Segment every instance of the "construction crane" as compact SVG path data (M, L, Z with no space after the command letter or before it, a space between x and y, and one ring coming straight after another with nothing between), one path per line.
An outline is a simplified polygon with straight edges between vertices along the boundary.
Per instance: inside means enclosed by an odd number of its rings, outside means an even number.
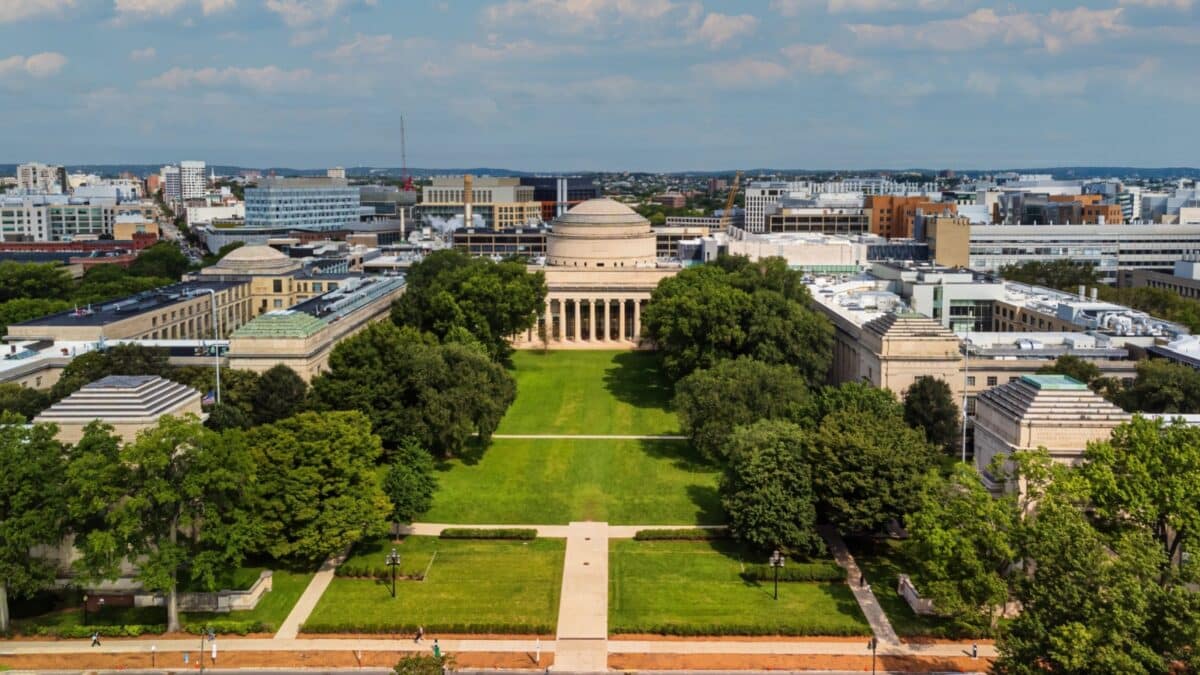
M742 175L740 170L735 173L734 180L730 188L720 222L719 231L728 231L730 225L732 220L732 210L736 197Z
M412 177L408 171L406 152L406 137L404 116L402 114L400 119L401 129L401 148L403 191L415 191Z

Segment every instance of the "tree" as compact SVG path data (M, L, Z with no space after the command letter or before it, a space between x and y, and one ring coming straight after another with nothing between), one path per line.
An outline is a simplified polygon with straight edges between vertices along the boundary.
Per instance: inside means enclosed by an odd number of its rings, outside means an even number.
M1052 262L1032 261L1017 265L1007 265L1000 268L999 275L1006 280L1058 289L1066 292L1075 293L1079 286L1095 287L1101 284L1093 266L1068 260L1057 260Z
M935 471L927 472L919 491L917 508L905 518L909 537L906 543L908 556L916 565L911 574L923 596L930 598L938 612L994 627L997 616L993 610L1009 599L1009 569L1017 560L1017 545L1019 517L1015 501L1007 497L994 498L982 485L974 468L957 463L947 479Z
M253 419L256 424L267 424L292 415L304 405L308 392L308 385L293 369L283 364L277 364L263 373L258 380L252 400Z
M1114 429L1110 441L1089 443L1080 472L1090 487L1095 518L1115 531L1134 527L1149 532L1161 550L1165 561L1172 562L1200 536L1200 452L1200 429L1178 419L1170 423L1137 415L1133 420Z
M1137 375L1134 383L1117 396L1117 403L1127 411L1133 412L1190 414L1200 412L1200 372L1186 365L1157 359L1142 360L1136 365Z
M7 326L20 323L70 309L72 305L69 301L49 298L15 298L0 303L0 336L7 334Z
M811 467L818 508L822 519L850 532L876 532L891 521L901 519L916 508L918 491L924 474L935 465L936 453L926 440L922 432L908 427L899 414L884 417L844 409L825 416L812 443L808 444L806 459Z
M730 529L735 538L759 550L779 549L790 554L809 555L821 550L821 540L816 531L816 512L809 466L801 459L805 444L809 442L808 433L794 423L778 420L764 420L749 426L737 427L729 441L728 453L729 462L721 478L719 490L723 507L730 517Z
M24 263L7 260L0 262L0 303L15 299L65 299L69 296L74 284L65 267L56 263Z
M144 249L130 265L128 269L131 275L139 277L148 277L165 278L177 281L190 269L190 261L175 242L168 241L161 241Z
M110 375L149 375L168 376L171 368L168 363L168 353L166 349L153 347L145 347L135 344L117 344L104 349L85 353L74 358L63 370L58 381L51 387L51 400L58 401L70 395L85 385Z
M487 258L471 257L457 250L436 251L412 266L407 273L405 293L392 306L392 319L397 325L411 327L423 332L429 332L442 339L455 327L464 327L482 343L493 358L503 357L509 352L508 338L532 327L544 309L547 289L543 273L530 273L524 264L513 261L495 262Z
M814 401L816 409L813 415L818 421L835 412L847 412L876 417L881 419L902 418L904 413L903 406L898 402L894 393L888 389L875 387L866 382L854 381L835 386L824 386Z
M660 282L643 316L643 330L662 355L664 368L671 379L677 380L698 369L710 368L722 359L751 356L765 362L789 365L799 370L811 384L823 381L831 362L833 329L824 317L812 309L807 291L800 282L800 275L772 259L751 263L743 258L733 258L686 269Z
M952 451L958 446L960 425L959 409L955 402L949 385L942 379L929 376L923 376L916 379L912 385L904 392L904 419L911 427L922 429L928 442L945 451Z
M126 469L115 477L112 471L88 472L83 468L97 469L96 456L78 456L72 461L82 463L72 477L83 482L118 477L121 497L108 504L92 504L101 511L89 515L88 521L100 527L82 529L82 565L92 578L113 578L122 558L137 564L137 577L145 589L166 594L167 631L180 631L177 597L180 573L214 591L218 576L241 563L244 553L258 537L255 519L242 503L245 486L254 484L255 468L239 435L221 434L205 428L195 416L181 417L165 416L119 450L119 463ZM92 451L112 447L98 441Z
M221 368L221 403L237 408L246 419L246 427L252 422L254 411L254 398L259 386L260 375L254 371L239 369ZM189 386L201 392L214 392L216 387L214 368L208 365L179 367L169 370L165 377Z
M745 356L734 360L722 360L711 368L694 371L676 384L673 405L679 416L682 429L691 439L696 448L712 461L720 461L727 457L726 443L734 428L760 420L775 419L789 420L801 424L805 423L811 412L806 378L790 366L767 364Z
M173 283L179 279L156 277L145 277L133 275L126 269L114 264L103 264L91 268L86 272L72 295L72 301L79 305L98 303L117 298L124 297Z
M431 506L437 484L432 456L425 450L410 441L403 444L394 455L384 479L384 490L393 505L392 520L397 523L408 523L427 511Z
M224 402L213 404L209 411L206 426L216 431L222 431L232 429L249 429L253 424L251 418L238 406Z
M389 449L398 448L409 438L431 452L444 456L459 452L474 434L485 444L515 397L515 382L505 370L476 348L460 344L439 344L431 335L423 335L410 328L402 329L388 322L378 322L337 345L330 356L330 370L313 380L314 406L326 410L360 410L369 416L375 431Z
M33 554L34 547L41 545L57 546L65 533L66 505L62 479L65 463L64 447L55 439L57 428L52 425L39 424L26 427L24 418L9 412L0 413L0 464L4 469L0 474L0 634L9 630L8 593L29 594L52 585L55 577L53 564Z
M404 657L394 666L393 671L395 675L442 675L454 669L455 661L452 655L446 654L437 655L429 654L411 654Z
M21 416L25 422L30 421L50 404L49 396L46 392L27 387L13 382L0 383L0 411L12 412Z
M375 464L383 452L379 437L372 434L368 417L356 411L318 413L303 413L245 432L254 466L269 467L250 488L248 503L261 522L261 535L254 543L256 549L278 559L315 562L342 551L352 543L384 532L393 508L383 492L375 472Z
M1091 385L1101 374L1100 368L1092 362L1070 354L1065 354L1058 357L1054 363L1043 367L1038 370L1038 374L1059 374L1068 376L1079 382Z

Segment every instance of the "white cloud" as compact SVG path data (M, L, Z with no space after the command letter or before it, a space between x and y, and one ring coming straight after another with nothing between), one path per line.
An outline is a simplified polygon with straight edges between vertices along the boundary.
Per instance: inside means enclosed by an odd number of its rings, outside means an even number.
M1124 33L1129 29L1123 22L1123 8L1092 10L1083 6L1066 11L1054 10L1046 14L1021 13L999 14L993 9L980 9L962 17L915 24L851 24L847 26L859 41L869 44L948 51L962 51L979 48L997 42L1008 45L1039 45L1051 52L1057 52L1068 46L1097 43L1103 36Z
M236 0L202 0L202 11L205 16L227 11L236 7Z
M43 78L55 75L64 67L68 60L64 55L56 52L42 52L27 57L16 55L0 60L0 77L24 74L36 78Z
M114 10L120 18L144 19L161 18L173 15L187 4L187 0L114 0Z
M592 31L602 24L655 21L665 17L684 6L670 0L508 0L483 9L484 19L490 23L499 23L533 21L552 25L556 28L572 33L580 33Z
M319 29L295 31L289 38L289 45L295 47L306 46L324 40L328 34L327 28L319 28Z
M334 17L338 12L355 4L363 4L374 7L378 0L266 0L265 6L270 11L279 15L286 25L293 28L305 26Z
M323 56L337 62L348 63L372 60L380 60L394 53L395 47L392 34L366 35L359 33L350 41L340 45Z
M554 45L534 42L527 39L523 39L510 42L501 42L492 35L486 44L470 44L463 48L462 55L470 60L495 62L513 60L533 60L548 59L568 54L578 54L583 51L582 47L575 45Z
M0 24L9 23L46 16L62 16L67 9L73 9L76 5L76 0L0 0Z
M823 9L830 13L868 13L884 11L938 11L948 9L961 8L967 4L973 4L973 0L772 0L770 5L772 10L786 17L798 16L810 10Z
M1171 8L1181 11L1185 11L1190 9L1194 3L1193 0L1119 0L1118 4L1124 6L1132 6L1150 8Z
M844 74L861 66L862 62L855 58L838 52L826 45L822 44L814 45L796 44L782 48L781 52L795 67L813 74Z
M757 29L758 19L750 14L735 15L727 15L716 13L709 13L693 34L694 40L707 43L711 48L716 48L734 39L751 34Z
M973 71L968 76L965 82L966 88L971 91L989 96L994 96L998 93L1000 84L997 76L983 72Z
M196 88L237 87L257 92L266 93L313 90L323 86L323 82L307 69L286 70L273 65L255 68L227 67L222 69L212 68L188 69L176 67L141 83L149 87L172 90Z
M747 58L729 61L699 64L692 67L693 75L703 83L716 88L728 89L739 88L754 88L773 84L788 77L788 69L776 62Z
M129 54L130 61L147 61L154 60L157 55L156 49L153 47L149 47L145 48L132 50Z

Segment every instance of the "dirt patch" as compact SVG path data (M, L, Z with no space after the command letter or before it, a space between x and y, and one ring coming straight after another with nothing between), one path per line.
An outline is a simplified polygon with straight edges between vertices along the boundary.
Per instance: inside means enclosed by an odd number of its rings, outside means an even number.
M608 661L609 668L619 670L821 670L870 671L871 656L806 655L684 654L610 654ZM875 666L881 671L930 672L969 672L987 670L990 664L988 659L973 660L968 657L939 657L887 656L879 655Z
M869 635L858 637L834 636L827 637L813 636L668 636L656 634L617 634L609 636L610 641L653 641L676 642L791 642L800 643L809 642L832 643L858 643L870 639Z
M428 654L428 649L418 651L305 651L295 652L279 651L219 653L216 666L223 668L319 668L392 667L404 656L415 653ZM104 653L4 656L3 663L8 667L21 670L71 670L169 668L174 671L190 669L199 670L198 654L195 650L188 653L188 663L183 662L183 652L160 652L152 659L151 653L119 654ZM520 669L543 668L553 664L553 653L542 653L540 664L534 662L534 654L497 652L464 652L453 654L458 667L488 669ZM204 667L210 668L214 666L207 651L204 655Z

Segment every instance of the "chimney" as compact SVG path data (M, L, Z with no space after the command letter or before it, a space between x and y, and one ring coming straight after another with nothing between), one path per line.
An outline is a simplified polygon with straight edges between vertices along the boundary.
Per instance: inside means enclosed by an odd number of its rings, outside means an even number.
M1098 300L1098 288L1094 287L1091 290L1091 298L1092 302L1097 302Z
M1082 284L1078 286L1078 293L1080 301L1087 302L1087 292L1086 286Z
M464 214L464 227L471 228L473 221L473 175L467 174L463 177L464 194L463 192Z

